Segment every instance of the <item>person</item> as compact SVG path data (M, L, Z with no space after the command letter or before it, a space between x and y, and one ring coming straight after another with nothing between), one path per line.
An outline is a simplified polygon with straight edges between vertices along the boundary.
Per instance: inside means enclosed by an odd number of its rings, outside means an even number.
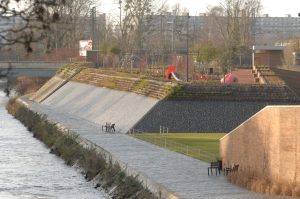
M112 124L111 126L111 130L115 132L115 124Z
M7 88L6 87L4 91L7 97L11 96L10 95L10 90Z

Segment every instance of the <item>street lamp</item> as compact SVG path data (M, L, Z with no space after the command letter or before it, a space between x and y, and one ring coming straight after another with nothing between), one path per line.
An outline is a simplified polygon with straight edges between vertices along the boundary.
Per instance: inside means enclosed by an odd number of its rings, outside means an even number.
M176 10L173 10L172 13L172 21L168 21L167 24L172 24L172 36L171 41L172 39L171 47L171 51L173 54L174 50L174 32L175 18Z

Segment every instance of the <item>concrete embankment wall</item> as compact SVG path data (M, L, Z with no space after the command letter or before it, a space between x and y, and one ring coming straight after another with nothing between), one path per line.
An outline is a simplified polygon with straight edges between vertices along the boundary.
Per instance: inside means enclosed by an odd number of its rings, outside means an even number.
M239 163L239 174L249 177L253 179L269 180L276 183L285 183L287 184L300 183L300 106L268 106L221 139L220 142L220 154L224 163L226 164Z
M51 95L52 91L53 92L66 82L67 81L57 76L54 76L36 92L32 94L33 95L29 98L32 100L37 101L35 102L40 102L44 100L46 98Z
M42 102L42 103L51 107L52 109L71 114L93 122L103 126L107 122L116 123L116 130L122 133L126 133L159 101L153 98L143 96L128 92L114 90L70 81L66 84Z

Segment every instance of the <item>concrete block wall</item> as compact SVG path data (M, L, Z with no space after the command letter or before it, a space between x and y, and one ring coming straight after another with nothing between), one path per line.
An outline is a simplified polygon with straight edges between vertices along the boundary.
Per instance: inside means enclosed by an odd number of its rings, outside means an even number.
M281 183L300 183L300 106L268 106L256 114L220 140L220 154L224 165L229 165L233 163L239 164L239 171L255 178L259 178Z

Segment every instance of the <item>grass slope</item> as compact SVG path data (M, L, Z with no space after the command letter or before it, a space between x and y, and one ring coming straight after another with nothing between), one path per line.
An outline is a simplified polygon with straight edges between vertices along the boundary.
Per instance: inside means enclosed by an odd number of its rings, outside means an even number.
M149 142L154 144L168 149L174 151L190 156L194 158L199 159L206 161L212 161L216 160L219 156L219 139L223 137L226 133L176 133L160 134L151 133L147 134L133 134L132 136L139 139Z

